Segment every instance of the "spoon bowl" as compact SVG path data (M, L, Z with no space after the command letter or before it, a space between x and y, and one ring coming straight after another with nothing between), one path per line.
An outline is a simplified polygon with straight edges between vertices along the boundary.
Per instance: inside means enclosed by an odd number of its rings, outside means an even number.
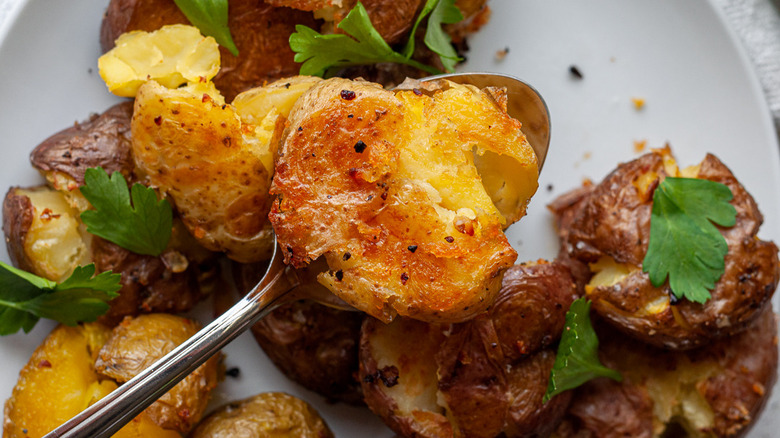
M293 269L284 265L283 257L274 237L274 251L265 275L260 282L232 307L187 341L111 393L45 436L49 438L65 437L72 438L110 437L209 358L279 305L294 299L304 298L295 289L300 283ZM492 87L502 87L506 89L508 100L507 114L523 123L523 131L536 154L540 171L545 160L549 146L550 134L549 114L545 102L535 89L518 79L507 75L488 73L456 73L429 77L422 80L446 79L461 84L470 84L479 88ZM306 296L331 307L355 310L332 294L321 294L316 297Z

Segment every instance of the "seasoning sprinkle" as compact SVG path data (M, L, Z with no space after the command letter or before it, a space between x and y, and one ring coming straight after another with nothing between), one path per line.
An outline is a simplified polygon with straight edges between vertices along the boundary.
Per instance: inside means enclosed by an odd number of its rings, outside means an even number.
M355 152L360 153L361 153L366 149L367 145L361 140L359 140L354 146L354 148Z
M411 252L413 253L417 250L418 246L416 245L410 245L406 248Z
M343 279L343 272L342 270L338 270L335 274L337 281L342 281Z
M342 90L340 93L340 97L345 100L353 100L356 96L355 92L350 90Z
M443 239L449 243L453 243L455 239L453 239L455 238L451 236L447 236Z

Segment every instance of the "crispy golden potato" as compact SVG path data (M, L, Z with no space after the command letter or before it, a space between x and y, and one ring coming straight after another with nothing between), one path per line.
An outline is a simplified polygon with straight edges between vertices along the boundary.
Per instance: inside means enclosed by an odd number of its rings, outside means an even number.
M268 259L272 249L272 229L266 218L271 202L268 192L273 172L273 161L278 137L292 103L319 78L296 77L273 83L258 90L251 90L235 99L234 105L226 105L218 93L204 84L196 84L177 89L169 89L151 81L141 87L136 98L132 122L133 152L137 168L149 183L171 198L191 234L205 247L214 251L223 251L232 259L246 263Z
M340 310L322 305L310 300L300 300L284 304L264 317L252 327L252 332L258 343L272 361L287 377L309 389L322 395L331 401L339 401L358 405L364 402L357 377L360 328L365 315L359 312ZM233 264L238 291L248 291L261 279L265 266ZM299 276L303 282L293 293L301 292L301 288L320 288L329 293L324 287L316 282L316 276Z
M128 378L195 332L197 325L186 319L167 315L157 314L126 321L112 331L99 323L86 324L75 327L58 326L35 351L27 365L21 370L19 380L5 406L3 436L7 438L28 438L41 437L109 393ZM195 372L117 433L115 437L145 437L178 438L200 419L211 391L216 384L216 358L212 358Z
M239 53L238 57L234 56L224 47L220 47L221 68L214 80L217 87L229 101L241 92L262 85L266 82L297 74L300 66L293 61L294 54L289 47L289 37L294 31L295 25L300 24L319 30L319 24L310 13L284 8L279 8L253 0L231 0L229 9L228 24ZM135 30L152 31L169 24L188 24L188 20L179 10L173 0L112 0L107 7L101 27L100 41L104 52L114 47L114 42L123 33Z
M776 378L778 361L777 340L777 320L769 308L758 317L755 324L747 330L697 349L680 352L663 350L642 344L605 326L599 326L600 356L603 363L620 371L625 379L620 383L605 379L596 379L577 389L565 421L557 431L557 437L614 437L618 436L649 437L669 436L670 431L678 431L672 436L706 437L736 437L745 435L767 401Z
M350 305L386 321L398 314L431 321L456 321L465 319L485 309L499 290L502 273L517 257L501 230L524 214L526 204L538 185L536 158L517 121L509 117L488 94L471 87L447 83L433 84L429 90L388 91L368 82L331 79L315 85L296 102L284 132L271 193L278 196L269 215L287 263L299 268L324 255L331 271L321 274L318 280ZM492 184L500 179L506 184Z
M126 318L113 330L98 354L95 363L95 368L98 373L112 379L120 384L129 380L199 331L200 325L195 321L167 314L152 314ZM218 355L209 359L144 411L152 421L164 428L185 432L191 429L200 419L205 411L210 393L217 383Z
M553 431L562 417L571 397L571 393L563 393L541 404L556 354L551 347L562 331L566 311L574 298L574 285L567 269L560 264L539 264L514 266L508 272L494 308L468 322L450 325L438 325L400 318L386 325L373 318L367 318L362 329L360 357L360 375L366 403L395 432L404 437L446 437L547 436ZM540 326L544 314L549 321Z
M202 421L189 437L194 438L230 438L234 437L259 438L332 438L333 434L315 409L302 400L284 393L271 392L263 393L247 399L230 403L219 408Z
M588 193L584 193L567 208L557 208L560 217L562 245L568 259L590 265L589 282L584 288L585 293L593 302L593 309L619 329L650 344L675 349L695 348L713 340L744 330L769 303L780 278L777 249L774 243L760 240L755 236L763 219L755 202L726 166L710 154L698 165L682 171L678 170L669 149L655 151L620 166ZM641 268L648 244L653 191L661 179L668 175L696 177L723 183L730 188L734 196L731 204L737 209L736 226L720 230L728 243L729 250L725 260L725 272L711 292L712 298L703 305L686 300L673 299L668 284L656 289ZM582 272L582 267L572 266L572 270Z

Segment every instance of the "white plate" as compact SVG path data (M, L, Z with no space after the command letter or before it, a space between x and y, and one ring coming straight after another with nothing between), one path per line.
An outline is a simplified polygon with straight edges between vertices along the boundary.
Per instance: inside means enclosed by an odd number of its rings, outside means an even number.
M510 241L519 251L521 260L555 257L557 244L545 204L563 191L578 186L584 178L600 179L618 163L637 157L633 142L646 140L649 147L659 147L669 141L682 165L697 162L709 151L719 155L754 196L766 218L760 236L780 242L780 160L776 135L760 88L748 60L715 7L703 0L675 1L604 0L541 2L510 0L490 0L494 11L490 23L469 41L471 50L463 70L488 70L514 74L533 84L545 96L551 112L553 129L551 150L540 179L540 188L525 218L509 230ZM4 157L0 163L0 187L37 184L42 180L28 163L29 151L45 138L94 112L101 112L117 100L109 95L97 74L98 30L106 1L32 1L12 10L11 21L0 30L0 143ZM366 410L325 403L322 398L288 381L274 368L249 336L243 336L227 349L227 365L241 368L241 378L227 378L216 391L217 402L249 396L262 391L281 390L303 397L319 409L339 437L393 436ZM0 397L7 399L23 364L53 325L42 321L30 335L15 335L0 339L0 355L6 373L0 380ZM778 391L750 436L773 437L780 428L778 395ZM646 98L646 107L636 111L630 98ZM569 72L570 65L576 65L585 77L577 81ZM500 62L495 52L508 46L511 52Z

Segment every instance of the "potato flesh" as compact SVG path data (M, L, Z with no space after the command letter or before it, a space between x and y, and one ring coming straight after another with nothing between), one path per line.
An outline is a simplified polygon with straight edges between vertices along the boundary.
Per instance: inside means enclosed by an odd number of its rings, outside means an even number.
M116 40L115 48L99 58L98 63L100 74L111 92L121 97L134 97L142 84L151 79L169 88L175 88L187 82L205 82L214 77L219 70L220 58L218 45L213 37L203 37L196 27L184 25L170 25L153 32L134 31L123 34Z
M34 438L43 436L116 388L116 382L102 379L94 370L93 354L108 335L109 330L100 324L88 324L78 327L58 326L35 351L27 364L21 371L19 380L10 399L6 403L3 436L9 438ZM116 433L114 437L149 437L172 438L181 436L176 432L162 429L154 424L144 413Z
M77 218L79 214L69 204L61 193L45 188L26 190L18 189L16 194L29 197L34 210L33 221L24 240L25 251L33 267L35 274L54 281L61 281L67 278L78 265L89 263L90 253L80 228L80 222Z

